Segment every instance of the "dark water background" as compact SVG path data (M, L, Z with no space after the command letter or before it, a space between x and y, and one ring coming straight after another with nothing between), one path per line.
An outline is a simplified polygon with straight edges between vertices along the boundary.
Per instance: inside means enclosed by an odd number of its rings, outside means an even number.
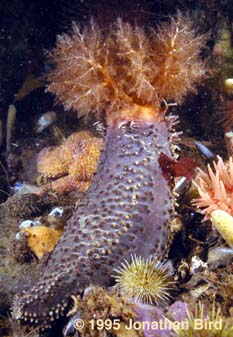
M72 21L77 21L82 24L89 20L92 17L97 18L103 27L116 18L120 16L130 21L140 22L144 25L154 25L162 19L175 14L179 9L182 13L189 11L191 16L195 19L205 16L205 23L200 29L207 30L211 29L214 35L220 16L226 20L231 20L231 13L233 13L233 2L230 0L226 1L180 1L171 0L145 1L111 1L104 0L100 1L84 0L80 1L76 0L47 0L40 1L18 0L0 1L0 4L0 77L0 99L1 109L12 102L17 91L28 73L32 72L36 75L39 75L46 70L46 60L44 51L53 47L56 39L56 35L68 30Z

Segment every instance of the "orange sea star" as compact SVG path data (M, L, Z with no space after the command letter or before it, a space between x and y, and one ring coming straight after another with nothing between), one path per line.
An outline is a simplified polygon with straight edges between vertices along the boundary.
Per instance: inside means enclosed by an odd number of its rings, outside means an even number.
M81 131L72 134L62 145L52 148L45 148L39 153L37 165L37 169L40 174L47 178L57 179L44 185L39 189L38 194L42 194L49 190L51 190L59 194L78 189L85 192L88 188L93 176L97 168L97 164L103 145L103 138L95 137L90 131Z

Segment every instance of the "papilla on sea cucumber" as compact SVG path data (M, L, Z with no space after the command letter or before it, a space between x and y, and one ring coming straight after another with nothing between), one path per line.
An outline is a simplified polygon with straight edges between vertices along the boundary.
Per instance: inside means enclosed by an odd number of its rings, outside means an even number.
M48 261L43 274L30 289L16 297L13 306L13 314L15 318L47 327L55 320L65 313L71 294L81 293L91 284L106 286L112 284L111 271L124 260L130 259L132 254L145 258L152 254L165 256L169 230L169 221L173 208L173 202L169 185L163 174L159 161L161 152L172 159L169 127L170 123L160 105L164 100L182 102L186 94L194 90L195 85L207 76L207 67L198 54L206 42L207 36L197 36L188 17L179 14L168 22L161 25L147 34L142 28L125 23L119 18L107 33L102 32L99 27L92 22L84 30L75 24L70 35L64 34L58 37L56 49L51 53L56 67L50 72L48 90L54 93L67 110L73 109L87 120L93 110L98 118L105 112L107 128L104 147L99 163L97 172L81 206L75 212L68 222L63 235L56 246Z

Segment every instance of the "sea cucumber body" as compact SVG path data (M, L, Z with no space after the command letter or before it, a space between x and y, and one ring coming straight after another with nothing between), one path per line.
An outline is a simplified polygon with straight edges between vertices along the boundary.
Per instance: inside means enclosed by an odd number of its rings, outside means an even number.
M170 189L164 177L158 160L161 152L170 157L169 138L166 122L159 122L142 126L125 123L119 126L108 127L105 142L105 147L101 156L97 172L81 206L77 210L69 221L62 237L55 248L47 264L44 274L32 288L15 301L13 310L16 318L26 318L29 312L38 324L58 317L63 311L71 294L79 293L91 284L111 285L113 281L111 277L114 268L118 266L124 259L129 259L132 254L145 257L152 253L164 256L166 250L170 215L172 211L172 201Z

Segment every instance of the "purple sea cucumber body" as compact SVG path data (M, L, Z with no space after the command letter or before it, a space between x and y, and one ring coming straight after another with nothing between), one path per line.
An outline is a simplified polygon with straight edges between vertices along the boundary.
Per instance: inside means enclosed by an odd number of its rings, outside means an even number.
M16 300L13 307L14 317L30 321L31 316L34 323L46 325L50 320L58 318L65 308L71 294L82 292L89 284L111 285L113 281L111 277L113 270L125 259L129 260L132 254L139 256L146 257L152 253L164 256L166 249L170 215L172 208L171 193L167 182L164 178L158 159L161 151L170 157L169 138L166 122L158 122L153 124L143 125L134 125L127 123L113 127L108 127L105 146L93 182L84 199L83 205L79 207L70 220L62 237L59 241L48 261L44 274L32 288Z

